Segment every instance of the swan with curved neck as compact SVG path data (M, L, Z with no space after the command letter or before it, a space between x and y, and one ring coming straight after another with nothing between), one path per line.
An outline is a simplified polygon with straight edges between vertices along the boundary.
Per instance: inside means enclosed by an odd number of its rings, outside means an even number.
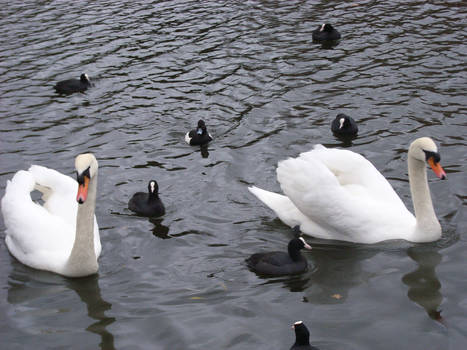
M69 258L66 265L66 273L70 276L84 276L96 273L98 269L97 259L94 248L93 230L95 205L97 188L98 162L92 154L82 154L77 157L75 161L75 166L77 173L78 188L77 201L79 203L76 224L76 235L74 244Z
M277 170L277 178L285 195L263 190L253 186L248 189L276 213L283 222L292 227L298 224L303 233L319 238L340 240L363 243L373 243L393 239L402 239L415 242L424 242L435 241L441 237L441 227L434 211L427 180L426 168L427 163L439 178L445 179L446 175L440 164L440 157L434 141L426 136L413 141L409 148L408 157L408 168L410 187L415 212L415 216L410 213L389 183L368 160L358 154L347 150L331 149L318 145L311 151L303 153L297 158L292 158L279 162Z
M414 233L414 238L423 238L415 241L435 241L441 237L441 226L436 216L433 206L427 179L426 164L428 164L440 179L446 179L446 175L440 164L440 157L436 146L432 140L428 138L421 138L414 141L410 146L408 160L408 169L410 189L415 213L416 223L416 229Z
M101 251L101 246L97 222L94 216L97 187L98 164L95 156L89 153L77 156L75 161L78 183L73 179L54 170L34 165L27 171L19 170L7 184L5 195L2 199L2 211L6 227L6 243L11 254L24 264L34 268L54 272L67 277L82 277L97 273L98 269L97 259ZM32 201L30 193L35 189L43 193L44 205Z

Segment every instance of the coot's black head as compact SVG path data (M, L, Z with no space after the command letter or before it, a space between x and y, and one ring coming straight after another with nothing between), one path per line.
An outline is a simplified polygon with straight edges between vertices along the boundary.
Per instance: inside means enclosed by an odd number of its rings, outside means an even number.
M293 327L295 331L296 340L294 346L298 346L309 345L309 338L310 334L307 328L302 321L298 321L294 323Z
M321 29L320 27L320 31L324 32L328 32L328 33L333 31L334 29L334 28L331 24L327 23L326 24L322 24Z
M339 120L339 129L344 129L350 127L351 120L349 116L346 115L341 113L336 116L336 119Z
M291 250L298 251L302 249L306 249L311 250L312 248L311 246L307 244L303 237L299 236L300 237L296 237L289 242L288 247L289 251Z
M83 73L82 75L81 73L80 80L83 83L90 84L90 82L89 78L87 74Z
M197 130L197 134L202 135L200 134L205 134L207 130L205 123L203 120L199 120L198 123Z
M148 186L148 192L151 194L158 194L158 185L157 181L154 180L150 180Z
M299 236L297 236L291 240L288 245L288 252L290 257L295 261L302 259L300 252L300 250L304 249L311 250L312 248L311 246L307 244L303 237Z
M350 117L340 112L332 122L331 125L331 129L333 133L339 136L355 136L358 132L358 127L356 122Z

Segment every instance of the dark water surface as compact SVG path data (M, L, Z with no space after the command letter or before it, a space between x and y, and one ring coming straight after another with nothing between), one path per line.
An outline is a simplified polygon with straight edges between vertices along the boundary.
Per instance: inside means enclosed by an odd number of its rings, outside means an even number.
M29 269L10 256L4 243L5 226L0 220L0 339L2 349L288 349L295 339L289 325L302 319L309 327L313 344L322 349L463 349L467 347L467 204L466 35L467 9L463 1L236 1L110 2L14 1L0 5L0 153L0 193L3 197L6 181L18 170L37 163L73 175L75 155L87 151L95 152L100 164L97 212L103 248L98 276L76 280ZM438 181L430 171L429 178L435 208L443 228L443 238L438 242L417 245L405 242L388 242L376 245L355 245L309 239L315 249L306 255L312 268L301 277L261 279L245 267L244 257L261 250L282 250L293 234L274 214L246 190L250 184L278 192L275 170L277 161L310 149L316 142L331 147L347 147L366 156L389 180L411 210L406 164L408 143L419 136L431 136L438 144L448 181ZM168 213L158 221L133 216L126 205L133 192L145 190L150 178L157 179ZM346 145L331 135L330 122L341 111L356 118L360 126L359 137ZM85 94L58 97L51 87L59 80L77 77L85 71L96 85ZM202 117L215 138L205 155L184 143L183 136ZM311 32L324 21L331 21L342 34L341 43L329 49L311 42Z

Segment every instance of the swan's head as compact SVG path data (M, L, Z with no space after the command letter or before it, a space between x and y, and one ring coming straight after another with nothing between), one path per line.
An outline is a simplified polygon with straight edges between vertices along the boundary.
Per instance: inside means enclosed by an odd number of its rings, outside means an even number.
M150 180L148 186L148 192L151 194L158 194L158 185L157 181L154 180Z
M92 178L97 175L98 163L94 155L90 153L78 155L75 160L75 167L77 174L78 190L77 199L78 203L82 204L86 201L88 192L89 184Z
M409 156L420 161L426 162L432 169L437 176L441 179L446 179L446 174L444 170L440 164L440 156L436 145L432 139L428 137L419 138L412 142L409 149Z

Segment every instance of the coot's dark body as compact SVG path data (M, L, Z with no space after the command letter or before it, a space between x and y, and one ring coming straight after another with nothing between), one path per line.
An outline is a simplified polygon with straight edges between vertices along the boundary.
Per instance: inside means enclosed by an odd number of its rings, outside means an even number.
M259 274L275 276L284 275L298 274L306 271L308 266L307 261L301 254L300 250L304 248L311 249L311 247L306 243L302 237L296 237L290 241L288 245L288 252L284 252L278 251L262 253L255 253L246 259L247 265L248 267Z
M58 82L54 87L54 88L58 93L63 94L71 94L77 92L83 92L87 90L91 85L91 84L87 75L85 74L81 74L80 79L70 79Z
M296 340L294 344L290 349L291 350L319 350L319 349L315 347L310 345L309 340L309 332L307 328L303 323L302 321L296 321L293 327L295 331Z
M319 42L328 41L333 41L341 39L341 35L331 24L327 23L320 26L315 30L312 33L312 37L313 41Z
M133 195L128 204L128 208L139 215L147 217L154 217L161 216L165 214L165 208L162 202L159 197L158 192L158 186L156 180L151 180L148 185L148 193L138 192Z

